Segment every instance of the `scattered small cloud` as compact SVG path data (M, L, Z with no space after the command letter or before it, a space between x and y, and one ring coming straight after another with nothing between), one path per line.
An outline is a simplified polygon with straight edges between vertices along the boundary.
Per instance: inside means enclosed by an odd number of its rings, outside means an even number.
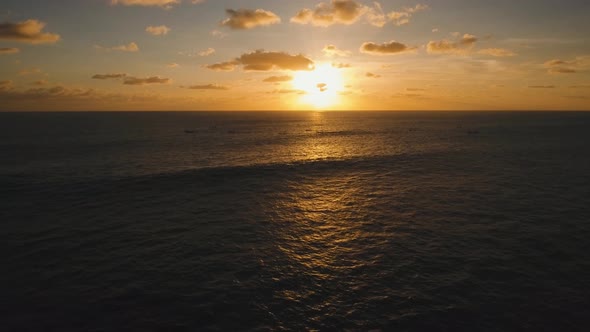
M244 70L251 71L269 71L274 69L295 71L304 70L312 70L315 62L301 54L293 55L283 52L267 52L263 50L258 50L253 52L243 54L234 60L205 66L206 68L219 71L233 71L238 65L242 65Z
M135 6L155 6L164 8L169 9L181 2L181 0L111 0L112 5Z
M127 76L127 74L123 73L116 73L114 74L97 74L91 77L93 79L103 80L112 79L118 79L123 78Z
M199 52L198 55L202 57L210 56L211 55L215 53L217 51L213 48L206 48L208 49Z
M422 92L426 91L425 89L421 88L406 88L405 90L408 92Z
M350 51L342 50L337 47L334 45L330 44L325 46L322 51L326 56L332 57L336 56L345 57L352 55Z
M553 85L532 85L527 87L530 87L528 88L539 89L553 89L557 87Z
M48 81L44 80L36 80L38 81L31 82L30 85L40 86L44 86L48 84Z
M574 69L570 68L558 67L554 67L556 68L550 68L548 71L549 73L554 74L571 74L576 73L578 72Z
M433 28L432 31L432 33L438 33L439 31L439 29L437 28Z
M93 46L97 49L110 51L110 50L126 52L139 52L139 46L134 42L130 42L129 44L116 46L112 47L105 47L98 45Z
M224 32L219 30L212 30L210 33L213 37L221 39L225 38L227 35L228 34Z
M351 68L352 66L351 64L347 63L341 63L333 62L332 65L332 67L336 68L341 69Z
M196 85L188 86L187 89L196 90L229 90L229 87L221 85L215 84L206 84L204 85Z
M377 55L390 55L403 53L413 51L417 49L416 47L410 47L402 43L394 41L390 41L385 43L379 44L371 42L367 42L363 43L359 50L363 53Z
M397 26L401 26L410 23L410 20L414 14L422 11L427 10L431 7L427 5L422 4L418 4L413 7L407 7L400 11L393 11L387 14L387 16L392 23Z
M547 69L549 74L572 74L576 73L580 71L588 70L590 67L590 56L580 56L570 60L553 59L545 62L543 65Z
M478 51L477 53L483 55L487 55L497 57L512 57L517 55L517 54L509 50L501 48L486 48L488 49L483 49Z
M170 63L166 65L169 68L177 68L181 66L177 63Z
M235 61L228 61L226 62L222 62L208 65L204 66L205 68L216 71L232 71L240 64Z
M371 78L379 78L382 76L371 72L367 72L365 76Z
M0 23L0 40L13 41L34 44L52 44L57 42L61 39L60 35L52 33L42 32L46 25L45 23L34 19L30 19L25 21L16 23Z
M172 81L168 78L161 78L157 76L153 76L155 77L142 78L130 77L125 77L124 81L123 82L124 85L137 85L158 84L167 84L171 82Z
M0 55L16 54L20 52L20 49L18 48L0 48Z
M574 89L590 89L590 84L588 85L577 85L569 86L569 88Z
M170 28L164 25L159 25L161 26L150 26L146 27L145 31L150 34L154 36L163 36L168 34L171 30Z
M136 85L157 84L167 84L171 82L171 80L167 78L161 78L157 76L150 77L146 78L140 78L129 76L124 73L115 73L113 74L97 74L92 77L92 79L105 80L111 80L109 79L118 80L122 80L124 85Z
M433 54L442 54L463 55L469 53L475 44L479 40L476 36L469 34L465 34L457 41L450 41L446 39L439 41L430 41L427 46L428 53Z
M23 69L18 72L18 75L23 76L34 75L43 73L43 71L39 68L29 68L27 69Z
M240 30L251 29L256 27L273 25L281 22L281 18L272 12L261 9L252 10L246 9L241 9L235 10L231 9L227 9L226 12L229 17L221 22L221 25L234 30Z
M287 75L284 76L272 76L267 78L263 80L263 82L272 83L276 83L292 81L294 77Z

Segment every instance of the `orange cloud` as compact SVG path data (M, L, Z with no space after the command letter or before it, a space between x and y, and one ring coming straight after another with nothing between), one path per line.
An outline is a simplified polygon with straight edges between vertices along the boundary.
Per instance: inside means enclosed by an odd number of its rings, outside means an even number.
M162 26L149 26L144 30L147 32L152 35L156 36L160 36L167 35L171 30L170 28L164 25L160 25Z
M350 56L351 52L349 51L341 50L337 47L334 45L329 44L325 46L322 51L326 56L330 56L331 57L336 56L345 57Z
M299 71L302 70L312 70L315 62L301 54L293 55L283 52L267 52L263 50L258 50L253 52L243 54L235 60L204 66L209 69L219 71L233 71L238 65L242 65L244 70L251 71L269 71L274 69L283 70Z
M329 3L323 2L317 5L315 9L311 9L305 8L298 12L291 20L291 22L302 24L311 24L315 26L327 27L336 24L342 24L349 25L358 21L365 12L365 7L353 0L333 0Z
M205 85L195 85L187 87L188 89L197 90L229 90L229 88L228 87L216 84L207 84Z
M4 40L21 42L33 44L55 43L61 39L60 35L57 34L42 32L46 24L37 20L30 19L25 21L17 23L4 23L0 24L0 40Z
M130 77L126 77L124 80L123 84L126 85L136 85L157 84L167 84L171 82L172 81L168 78L161 78L156 76L154 77L142 78Z
M20 52L20 49L16 48L0 48L0 55L15 54Z
M430 41L427 46L428 53L433 54L451 54L458 55L467 54L479 39L475 36L470 34L465 34L462 38L455 42L450 41L445 39L440 41Z
M261 26L267 26L280 23L281 22L281 18L272 12L261 9L252 10L244 9L235 10L227 9L226 13L230 17L221 22L221 25L236 30L250 29Z
M390 41L382 44L378 44L371 42L367 42L363 43L359 50L363 53L377 55L387 55L398 54L416 50L416 47L410 47L404 44L394 41Z
M272 83L287 82L293 80L293 77L291 76L286 75L284 76L272 76L267 78L263 80L263 82Z

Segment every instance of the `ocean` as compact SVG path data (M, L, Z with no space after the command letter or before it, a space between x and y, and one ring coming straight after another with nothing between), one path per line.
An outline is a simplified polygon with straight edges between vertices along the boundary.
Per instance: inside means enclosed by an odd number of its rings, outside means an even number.
M558 331L589 331L590 323L590 112L132 112L91 113L0 113L0 264L0 329L6 331Z

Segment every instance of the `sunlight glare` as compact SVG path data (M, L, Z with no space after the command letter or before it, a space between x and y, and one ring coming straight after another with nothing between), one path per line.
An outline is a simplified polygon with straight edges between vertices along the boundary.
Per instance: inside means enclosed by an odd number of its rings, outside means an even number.
M319 108L326 108L336 105L339 101L339 94L344 88L344 81L340 70L334 67L330 64L317 65L313 71L304 71L296 73L292 82L293 88L305 92L300 101L304 104Z

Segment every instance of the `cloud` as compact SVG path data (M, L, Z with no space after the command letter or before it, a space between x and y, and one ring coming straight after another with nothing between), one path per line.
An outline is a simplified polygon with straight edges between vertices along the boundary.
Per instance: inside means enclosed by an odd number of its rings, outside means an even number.
M121 45L112 47L104 47L99 45L95 45L96 50L97 49L106 50L112 50L126 52L137 52L140 50L139 47L135 42L131 42L131 43L125 45Z
M233 71L239 63L235 61L227 61L229 62L214 63L216 64L207 65L204 67L215 71Z
M261 9L252 10L244 9L233 10L227 8L226 12L229 17L221 22L221 25L236 30L250 29L261 26L267 26L280 23L281 22L281 18L272 12Z
M299 71L300 70L312 70L315 62L301 54L293 55L283 52L267 52L263 50L258 50L253 52L243 54L234 60L205 66L206 68L219 71L233 71L238 65L242 65L244 70L251 71L269 71L274 69L283 70Z
M401 26L410 23L410 19L415 13L426 10L430 8L428 5L418 4L413 7L407 7L400 11L393 11L387 14L388 19L393 22L393 24L397 26Z
M262 81L264 82L271 83L275 83L292 81L294 77L287 75L284 76L272 76L267 78Z
M276 68L284 70L290 70L294 71L303 70L312 70L314 64L312 60L300 54L296 55L292 55L282 52L266 52L262 50L257 50L257 51L241 55L236 61L243 65L244 70L263 71L268 71Z
M369 72L367 72L365 76L371 78L379 78L382 76L380 75Z
M332 67L340 69L351 68L352 66L351 64L345 63L338 63L334 62L333 64L332 62Z
M169 68L176 68L180 67L180 65L176 63L170 63L166 65Z
M161 78L157 76L150 77L146 78L140 78L129 76L124 73L114 73L112 74L97 74L91 77L93 78L91 79L106 80L112 79L117 80L122 79L123 85L136 85L157 84L167 84L171 82L171 80L167 78Z
M36 80L38 81L31 82L31 85L39 86L43 86L48 84L49 83L45 80Z
M188 89L197 90L229 90L229 88L228 87L216 84L207 84L205 85L195 85L187 87Z
M198 53L199 56L204 57L214 54L217 51L213 48L207 48L207 49L202 51Z
M5 81L0 81L0 91L3 90L5 90L11 88L13 83L11 80L3 80Z
M278 94L306 94L306 92L302 90L294 89L278 89L271 92L269 93Z
M430 41L427 46L428 53L433 54L447 54L460 55L467 54L472 48L478 40L476 36L469 34L464 34L462 38L455 42L451 41L445 39L440 41Z
M548 69L548 73L553 74L573 74L582 71L588 70L590 67L590 56L579 56L574 59L570 60L553 59L545 62L543 65Z
M153 76L155 77L142 78L130 77L126 77L123 82L124 85L137 85L156 84L167 84L171 82L172 81L168 78L161 78L157 76Z
M354 0L332 0L329 2L323 2L319 4L313 9L305 8L299 11L295 16L291 18L291 22L301 24L310 24L314 26L327 27L336 24L341 24L348 25L353 24L363 18L370 24L377 27L383 27L389 21L398 26L409 23L411 18L415 13L429 9L428 5L418 4L413 7L407 7L399 11L395 11L385 14L380 3L374 1L372 7L364 5Z
M73 89L60 86L54 86L56 87L44 88L32 88L24 91L20 91L13 89L0 89L0 98L7 100L30 101L33 100L60 99L67 98L65 99L78 98L87 98L95 95L95 91L92 89Z
M20 52L20 49L18 48L0 48L0 55L2 55L15 54Z
M330 44L325 46L322 51L324 55L332 57L335 56L345 57L350 56L351 52L350 51L342 50L335 46Z
M135 6L156 6L161 7L167 9L172 8L173 5L179 4L182 0L111 0L112 5Z
M483 55L488 55L496 57L512 57L517 55L517 54L509 50L500 48L486 48L488 49L483 49L478 51L477 53Z
M390 55L404 53L418 49L415 47L409 47L405 44L394 41L390 41L382 44L378 44L371 42L367 42L363 43L359 50L363 53L377 55Z
M160 36L167 35L171 30L170 28L164 25L160 25L162 26L149 26L144 30L147 32L152 35L156 36Z
M39 68L31 68L29 69L23 69L18 72L18 75L23 76L39 74L43 73L43 71Z
M0 23L0 40L4 40L21 42L33 44L55 43L61 39L60 35L51 33L43 32L43 30L46 24L34 19L30 19L25 21L17 23Z
M291 20L291 22L301 24L311 24L315 26L327 27L336 24L342 24L349 25L358 21L366 11L365 7L353 0L333 0L329 3L325 2L320 3L313 9L304 8L295 15Z
M114 74L97 74L93 76L92 75L92 79L106 80L109 79L117 79L127 77L127 74L123 73L116 73Z
M559 67L555 67L557 68L550 68L548 72L552 74L571 74L576 73L578 72L574 69L570 68Z
M529 88L538 89L552 89L557 88L553 85L531 85L533 86L528 86Z
M569 86L569 88L574 89L590 89L590 85L572 85L574 86Z

